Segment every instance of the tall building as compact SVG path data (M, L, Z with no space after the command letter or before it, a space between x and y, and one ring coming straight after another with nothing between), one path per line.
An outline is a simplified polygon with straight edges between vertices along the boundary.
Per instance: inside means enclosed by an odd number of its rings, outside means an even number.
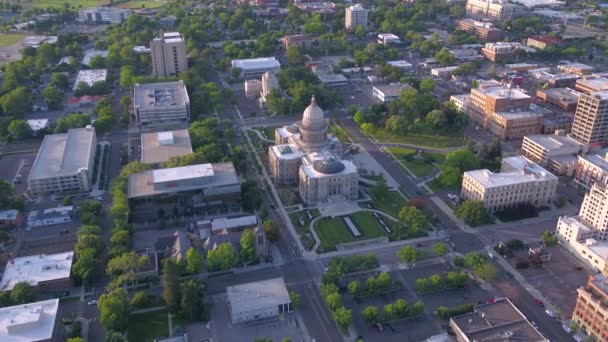
M265 72L262 76L261 80L262 82L262 98L264 98L270 94L272 90L278 89L279 88L278 81L275 74L272 72Z
M138 125L143 128L150 127L170 127L183 126L187 124L190 117L190 102L186 87L183 81L181 80L176 82L172 82L141 84L136 84L134 88L133 104Z
M576 322L589 336L593 336L598 340L604 341L608 340L608 280L606 276L601 273L596 275L591 275L586 286L581 287L577 290L578 294L577 302L571 319Z
M50 193L83 192L90 191L97 143L95 130L92 126L86 128L70 129L67 133L46 135L39 150L28 177L28 189L35 195Z
M596 183L585 196L579 212L579 217L598 231L598 235L595 237L601 240L606 240L608 237L608 191L605 185Z
M176 76L188 70L187 58L186 54L185 41L179 32L168 32L170 33L165 33L160 37L153 39L150 44L151 49L152 67L152 75L156 77L162 77L164 78Z
M353 29L358 26L367 27L367 18L368 14L366 9L360 4L358 4L351 6L347 7L345 11L345 28L348 30Z
M571 133L572 137L586 144L593 145L600 145L608 143L608 91L602 91L581 95L577 107L575 114Z

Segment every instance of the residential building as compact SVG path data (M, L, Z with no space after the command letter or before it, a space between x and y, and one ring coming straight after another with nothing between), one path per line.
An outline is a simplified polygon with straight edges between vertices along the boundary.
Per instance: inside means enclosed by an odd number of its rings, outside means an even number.
M365 28L367 27L368 12L361 4L357 4L352 6L346 7L345 12L345 29L349 30L353 29L358 26Z
M504 20L526 15L526 11L524 7L510 3L506 1L496 0L467 0L466 5L466 13L475 17L485 17L498 20Z
M608 91L608 78L600 76L591 75L587 76L583 76L582 78L577 79L575 86L576 90L583 93L591 93L601 91Z
M488 81L480 81L477 88L471 89L468 110L468 115L472 121L484 127L488 127L494 113L499 112L505 112L529 110L533 99L521 89L492 80Z
M74 91L77 90L81 83L83 83L90 87L91 86L98 82L105 82L107 78L107 69L92 69L88 70L80 70L77 75L73 88Z
M572 137L586 144L593 145L602 145L608 143L608 91L602 91L581 95L577 107L575 114L571 133Z
M312 153L302 158L302 164L299 171L299 193L304 202L308 205L323 202L332 201L337 198L351 200L357 200L358 196L358 172L357 168L351 161L338 159L334 154L328 151L321 151Z
M484 169L464 172L463 179L461 197L466 200L473 200L482 201L485 208L490 212L499 211L522 204L530 204L538 207L549 205L553 199L557 186L558 178L537 164L522 156L518 156L503 159L501 172L497 173Z
M543 50L549 47L557 47L562 46L563 42L560 38L552 36L546 35L538 35L527 38L526 42L527 46L532 47Z
M471 19L462 19L457 22L457 29L473 34L482 40L490 42L494 42L502 40L505 31L495 27L492 23L488 22L479 21Z
M161 132L145 133L141 135L141 162L145 164L159 164L170 160L171 158L185 155L193 153L188 129L180 129L182 130L177 130Z
M190 101L186 87L183 81L181 80L176 82L153 83L143 84L136 84L134 88L133 106L138 124L140 128L157 127L183 126L187 124L190 117Z
M510 42L495 42L493 43L486 43L481 51L482 55L487 59L493 62L497 62L508 61L512 59L515 55L515 51L522 48L521 45L522 44Z
M232 323L234 324L247 322L274 317L292 312L293 310L292 303L287 289L284 282L283 278L274 278L270 279L254 282L231 286L227 286L227 301Z
M372 94L374 98L383 103L387 103L398 99L400 95L403 90L411 88L412 87L404 83L396 82L398 83L382 84L374 85L372 89Z
M608 161L605 154L605 149L603 155L596 153L590 153L586 155L579 155L576 166L574 177L574 182L577 186L579 188L586 190L590 189L595 183L608 184Z
M401 42L400 38L397 36L391 33L380 33L382 34L378 34L377 39L378 44L381 44L387 46L393 44L400 44Z
M89 126L85 128L70 129L67 133L45 135L28 177L28 190L35 196L47 193L86 192L91 190L92 176L97 143L94 127Z
M29 213L27 219L27 230L36 227L68 223L72 221L74 214L73 206L60 206L58 207L50 208L46 209L34 210Z
M84 56L82 61L82 65L89 66L90 62L93 57L99 56L105 58L107 58L108 52L107 50L96 50L91 49L84 51Z
M117 7L95 7L93 8L81 9L77 11L76 21L83 23L106 24L120 24L126 21L128 17L133 11L130 9L125 9Z
M286 50L291 47L298 47L303 50L310 50L313 46L317 39L313 36L305 34L297 34L295 35L287 35L281 38L283 45Z
M21 225L23 221L23 217L19 211L15 209L12 209L8 210L0 211L0 228L13 228Z
M577 159L576 155L586 152L586 146L561 132L557 132L552 135L539 134L524 136L521 151L523 156L545 168L554 174L572 176L574 173L577 163Z
M59 299L52 299L42 301L0 308L0 340L9 342L48 342L63 341L67 339L61 313L59 309Z
M527 135L540 133L544 119L543 114L532 110L514 110L512 111L507 111L495 112L490 115L488 129L492 134L503 140L520 139Z
M160 37L156 37L150 42L152 69L152 76L163 78L174 77L188 70L187 54L186 53L185 40L180 32L166 32Z
M64 290L71 287L71 281L70 276L74 252L67 252L49 255L42 254L15 258L10 260L7 264L0 282L0 291L10 291L18 283L24 282L43 291L55 291Z
M585 330L588 335L593 337L597 340L603 341L608 340L608 320L605 318L608 317L608 278L603 274L598 274L594 275L590 275L586 286L580 287L577 291L578 295L576 305L571 319L578 324L580 328Z
M550 88L548 89L541 89L537 90L536 95L537 99L541 101L552 105L564 111L569 112L575 112L581 93L578 92L569 88Z
M488 341L498 341L506 339L515 340L541 342L548 342L549 340L545 338L514 304L508 298L502 298L495 301L483 304L476 305L473 312L457 316L450 318L449 324L456 336L456 341L461 342Z
M278 73L281 69L280 63L276 59L275 57L265 57L261 58L243 59L238 59L232 60L231 64L233 69L237 68L241 71L241 75L246 79L254 78L258 78L266 72Z
M558 65L557 68L559 70L568 73L572 73L581 76L591 74L595 68L592 66L581 63L575 62L565 62L565 63Z

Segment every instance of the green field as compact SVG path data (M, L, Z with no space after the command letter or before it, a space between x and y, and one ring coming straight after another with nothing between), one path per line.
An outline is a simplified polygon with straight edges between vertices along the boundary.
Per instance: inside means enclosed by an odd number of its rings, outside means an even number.
M315 230L321 242L318 252L322 253L336 250L336 245L342 243L364 240L386 235L379 223L375 219L371 213L367 212L358 212L350 216L361 234L361 236L357 238L354 237L348 228L342 217L330 218L325 218L321 219L315 223Z
M125 3L120 4L119 7L124 8L136 9L143 8L158 8L164 6L166 3L166 1L141 1L137 0L139 1L129 1Z
M374 131L373 136L380 141L400 143L432 148L443 148L458 147L463 145L463 132L454 132L443 135L426 134L420 133L418 134L410 133L404 136L392 134L381 128L379 128Z
M0 34L0 47L5 47L13 45L17 43L23 39L26 35L20 34Z
M382 211L396 218L397 218L400 210L406 203L405 199L396 191L387 191L385 195L381 198L375 198L373 194L369 193L373 200L373 207L378 210Z
M75 7L81 7L85 8L90 7L94 7L107 4L111 1L107 0L72 0L68 1L64 0L31 0L27 1L22 2L24 6L30 6L36 8L63 7L65 3L68 3Z
M128 333L129 341L134 342L148 342L153 341L157 338L169 336L168 319L166 310L165 310L142 314L138 314L129 316Z
M387 150L389 151L398 159L413 173L418 177L423 177L430 173L434 167L433 163L440 164L444 161L446 155L439 153L422 152L422 159L413 158L417 155L417 151L413 149L398 147L388 147Z

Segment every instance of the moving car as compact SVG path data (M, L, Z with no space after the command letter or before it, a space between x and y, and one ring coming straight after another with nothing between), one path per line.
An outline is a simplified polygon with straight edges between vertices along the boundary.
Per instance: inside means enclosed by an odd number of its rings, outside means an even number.
M552 311L548 309L544 311L546 312L546 314L551 317L555 317L555 313Z

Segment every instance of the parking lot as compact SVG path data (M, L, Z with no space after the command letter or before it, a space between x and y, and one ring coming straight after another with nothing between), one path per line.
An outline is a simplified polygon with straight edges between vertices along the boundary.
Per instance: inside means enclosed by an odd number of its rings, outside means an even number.
M35 153L30 153L26 154L6 155L0 159L0 179L5 180L14 185L17 195L23 194L27 188L27 178L36 155Z

